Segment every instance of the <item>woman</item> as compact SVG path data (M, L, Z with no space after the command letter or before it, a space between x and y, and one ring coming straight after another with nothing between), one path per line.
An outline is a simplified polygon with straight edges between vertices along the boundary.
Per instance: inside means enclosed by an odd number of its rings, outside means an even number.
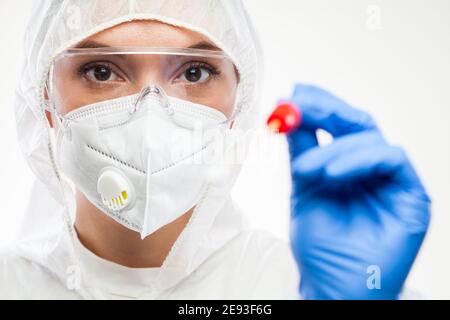
M289 138L294 184L293 192L292 255L290 247L266 232L248 230L243 217L230 198L229 193L240 167L237 156L246 145L249 131L255 126L261 73L261 50L241 1L93 0L43 1L37 6L28 30L23 78L17 94L17 113L19 132L24 151L39 180L36 184L24 236L17 246L2 255L2 298L141 298L145 299L260 298L316 298L397 298L428 226L428 198L404 154L384 141L370 118L317 88L298 85L292 98L304 111L304 126ZM373 265L389 271L382 288L367 286L367 268ZM327 148L318 148L315 136L316 128L325 128L336 136L336 142ZM351 199L343 195L340 185L362 181L371 188L352 193ZM364 154L369 145L379 156L373 161L352 155L353 163L343 156L349 150ZM374 204L366 195L385 196L395 203ZM331 171L323 170L331 160L340 159ZM362 246L356 246L352 237L358 237ZM303 280L299 293L299 269ZM341 212L347 206L345 218Z

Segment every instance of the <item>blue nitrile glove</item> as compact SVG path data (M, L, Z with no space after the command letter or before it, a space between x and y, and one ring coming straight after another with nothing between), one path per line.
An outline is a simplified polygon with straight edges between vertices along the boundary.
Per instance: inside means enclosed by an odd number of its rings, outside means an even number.
M403 150L387 143L371 117L367 114L350 106L323 90L313 86L297 85L291 101L300 107L303 113L303 122L301 127L288 136L293 181L291 201L291 245L301 273L300 294L306 299L397 299L429 226L430 201L414 169ZM318 146L315 131L320 127L334 136L333 142L323 147Z

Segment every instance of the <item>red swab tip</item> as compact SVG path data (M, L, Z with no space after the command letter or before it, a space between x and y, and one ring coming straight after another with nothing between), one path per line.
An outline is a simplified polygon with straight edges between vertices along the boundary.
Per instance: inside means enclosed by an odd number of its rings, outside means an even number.
M280 102L277 106L267 121L267 125L270 131L288 134L298 128L301 124L302 116L300 111L298 107L294 104L290 102Z

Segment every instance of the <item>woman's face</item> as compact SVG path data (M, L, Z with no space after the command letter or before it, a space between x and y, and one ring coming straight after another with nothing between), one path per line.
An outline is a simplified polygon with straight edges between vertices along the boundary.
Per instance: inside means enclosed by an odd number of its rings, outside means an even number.
M198 57L171 55L116 54L104 56L96 55L78 55L74 57L58 59L54 64L51 77L50 98L60 113L64 115L80 107L103 101L139 93L145 87L151 85L157 85L163 88L167 95L212 107L220 111L228 117L232 115L235 103L238 80L238 76L235 67L229 59L208 57ZM207 49L221 51L209 39L195 32L155 21L135 21L119 25L90 37L78 44L76 48L121 47L157 47Z

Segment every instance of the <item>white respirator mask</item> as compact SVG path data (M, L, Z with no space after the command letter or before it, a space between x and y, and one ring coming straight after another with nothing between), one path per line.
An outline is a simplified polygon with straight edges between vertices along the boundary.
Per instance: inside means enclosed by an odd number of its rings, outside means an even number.
M56 148L56 157L59 168L94 205L123 226L138 232L144 238L155 231L180 217L196 205L206 188L211 164L215 163L219 154L217 150L229 123L224 114L213 108L172 97L168 97L159 86L148 86L139 94L128 96L93 104L79 108L61 117L61 127L57 137Z

